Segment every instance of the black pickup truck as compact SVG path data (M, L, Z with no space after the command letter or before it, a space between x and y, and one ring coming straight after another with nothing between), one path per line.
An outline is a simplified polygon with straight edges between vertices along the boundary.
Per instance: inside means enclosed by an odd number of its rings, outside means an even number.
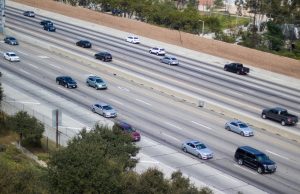
M243 66L243 64L237 63L229 63L231 64L227 64L224 66L224 70L227 71L239 74L243 74L245 75L249 73L250 71L250 69L246 67Z
M263 110L261 116L264 119L270 118L269 119L277 121L281 123L281 125L293 125L297 123L298 121L298 117L294 115L289 114L287 110L283 108L278 107L274 108L268 108Z

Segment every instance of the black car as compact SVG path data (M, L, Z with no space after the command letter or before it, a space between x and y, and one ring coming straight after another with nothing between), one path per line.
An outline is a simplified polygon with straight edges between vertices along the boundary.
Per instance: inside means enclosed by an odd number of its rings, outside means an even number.
M17 42L16 38L12 37L6 37L5 39L4 37L4 42L10 45L18 45L18 40Z
M100 52L96 54L95 53L95 58L98 59L105 61L112 61L112 55L110 53L106 52Z
M81 40L77 42L76 41L76 45L84 48L91 48L92 46L92 45L89 41L85 40Z
M77 84L76 81L71 78L72 77L66 76L60 76L56 78L56 83L63 86L67 88L77 88Z
M44 26L47 25L53 25L53 23L49 20L43 20L39 23Z
M35 17L35 13L32 11L26 11L22 14L25 16L30 17Z
M277 167L275 162L270 159L267 155L260 151L253 148L249 146L244 146L237 148L237 149L234 156L235 160L237 161L239 165L244 165L256 170L259 174L266 173L273 173L275 172Z
M250 71L250 69L246 67L242 66L244 65L240 63L229 63L231 64L227 64L224 66L224 70L227 71L239 74L243 74L245 75L249 73Z
M48 25L44 25L43 29L47 31L54 32L56 31L56 29L53 25L47 24Z

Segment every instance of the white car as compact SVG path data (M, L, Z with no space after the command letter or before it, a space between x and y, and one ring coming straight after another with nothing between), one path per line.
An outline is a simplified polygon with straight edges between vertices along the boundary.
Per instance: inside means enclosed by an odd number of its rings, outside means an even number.
M151 54L161 55L165 55L166 53L164 48L154 47L150 49L149 52Z
M9 61L20 61L19 55L18 57L14 52L5 52L4 54L4 58Z
M139 38L138 37L134 35L131 35L126 38L126 42L129 42L135 44L139 44L140 42Z

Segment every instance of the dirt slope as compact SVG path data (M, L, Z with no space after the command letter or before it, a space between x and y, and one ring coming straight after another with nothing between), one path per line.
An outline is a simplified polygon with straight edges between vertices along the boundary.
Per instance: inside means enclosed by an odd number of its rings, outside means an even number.
M263 52L248 48L208 39L182 32L180 32L163 28L133 20L113 16L101 13L78 7L74 7L51 0L12 0L16 2L25 4L42 9L58 13L75 18L84 20L125 31L129 31L135 34L172 44L182 46L194 50L240 62L271 71L294 77L300 79L300 61Z

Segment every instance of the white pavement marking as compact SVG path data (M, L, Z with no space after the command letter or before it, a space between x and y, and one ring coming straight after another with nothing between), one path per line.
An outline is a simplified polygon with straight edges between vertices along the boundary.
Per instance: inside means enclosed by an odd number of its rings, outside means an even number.
M11 102L25 104L34 104L38 105L41 103L37 102L23 101L5 101L7 102Z
M246 171L251 173L255 175L257 175L257 173L253 172L252 171L242 167L236 164L233 165L235 166Z
M26 64L34 68L38 69L40 68L32 64L28 63Z
M272 154L287 160L291 160L290 159L286 157L271 151L267 150L266 151Z
M139 99L135 99L135 100L145 104L149 106L151 106L151 104Z
M190 121L193 123L202 127L206 128L210 130L214 130L213 129L207 126L194 121Z
M37 56L40 58L44 59L48 59L50 57L46 56Z
M180 142L182 142L177 138L172 136L165 133L160 133L162 134L177 141Z
M17 52L20 53L24 55L28 56L28 54L24 52L20 51Z
M231 91L230 92L230 93L235 94L241 96L245 96L242 94L237 92Z
M112 101L121 105L123 105L123 103L114 99L109 99Z
M19 71L21 71L26 74L30 75L30 73L22 69Z
M164 123L168 125L169 125L175 128L182 130L183 129L173 124L166 122Z
M121 90L127 91L125 92L130 92L130 90L124 87L119 86L117 87Z
M61 69L62 69L62 68L53 64L49 64L51 63L47 64L49 65L56 68Z
M142 160L137 161L140 163L148 163L155 164L159 164L159 162L157 161L150 161Z

